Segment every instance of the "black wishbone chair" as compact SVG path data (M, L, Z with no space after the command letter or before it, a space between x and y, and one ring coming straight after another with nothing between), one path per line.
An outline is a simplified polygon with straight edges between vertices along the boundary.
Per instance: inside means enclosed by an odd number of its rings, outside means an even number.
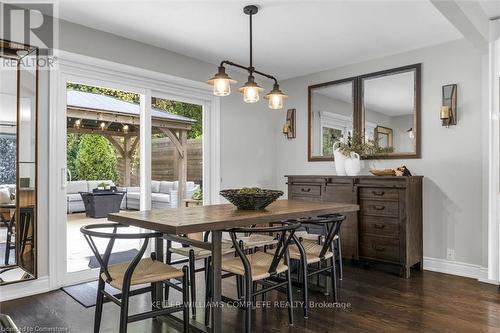
M287 294L289 321L290 325L293 325L293 308L292 285L288 247L292 240L295 231L301 224L297 222L280 221L271 223L266 227L233 228L228 230L237 255L234 259L223 260L222 265L222 270L227 273L223 274L222 278L234 276L243 276L244 294L238 301L243 301L243 307L245 310L245 332L251 332L251 316L253 301L256 296L264 294L272 290L286 286ZM249 254L245 254L245 248L237 237L242 233L245 235L254 234L271 234L276 235L277 244L273 253L270 253L256 249ZM271 281L270 278L276 277L281 274L284 274L286 279L277 281L275 280ZM236 301L226 297L222 296L224 301ZM261 282L262 288L257 290L257 282ZM211 300L211 291L208 289L209 300ZM208 282L207 286L212 285ZM209 278L212 274L208 274Z
M330 274L332 293L332 298L333 302L338 302L336 264L336 260L334 242L338 237L340 231L341 223L345 220L345 216L338 214L333 214L323 217L306 219L288 220L289 221L297 221L304 225L324 225L326 233L323 244L319 244L315 241L305 240L295 235L292 236L294 244L289 247L290 258L300 262L299 269L299 278L302 284L304 317L308 318L308 278L320 274ZM314 270L309 270L309 265L316 264L320 264L318 268ZM330 258L330 264L327 263Z
M135 233L117 233L117 229L128 226L118 223L103 223L84 226L80 229L99 263L100 267L94 325L94 333L99 332L103 306L104 297L121 307L119 333L126 333L128 323L181 311L183 310L184 332L188 332L189 320L188 267L184 266L182 271L155 259L155 253L151 253L151 258L142 258L149 244L149 239L163 237L162 233L157 232ZM130 263L123 263L108 265L109 259L116 239L145 239L138 253ZM159 304L155 304L156 297L156 287L158 283L167 285L182 292L183 304L165 308ZM146 292L151 292L152 310L143 313L128 315L129 297ZM109 241L103 255L100 254L93 238L107 238ZM115 297L105 290L106 283L117 289L121 290L121 296ZM170 279L182 279L182 288L169 282ZM131 285L151 284L149 286L134 290L130 290ZM112 229L112 232L96 231L96 229Z

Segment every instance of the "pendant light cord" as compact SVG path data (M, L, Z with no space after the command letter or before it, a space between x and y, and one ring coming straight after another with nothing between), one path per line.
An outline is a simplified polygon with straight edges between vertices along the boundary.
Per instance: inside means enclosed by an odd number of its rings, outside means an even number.
M249 15L250 31L250 75L252 75L254 69L253 66L253 45L253 36L252 32L253 28L252 23L252 14Z

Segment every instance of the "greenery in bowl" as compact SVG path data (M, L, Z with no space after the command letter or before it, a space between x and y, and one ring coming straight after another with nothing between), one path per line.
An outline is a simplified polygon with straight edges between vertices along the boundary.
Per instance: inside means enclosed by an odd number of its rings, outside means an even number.
M192 199L197 200L202 200L203 198L203 194L202 190L197 190L199 191L194 192L192 196Z

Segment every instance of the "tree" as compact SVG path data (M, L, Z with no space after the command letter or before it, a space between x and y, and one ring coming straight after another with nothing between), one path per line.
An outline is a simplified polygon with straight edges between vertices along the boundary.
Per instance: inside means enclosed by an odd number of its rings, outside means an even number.
M104 137L100 135L85 134L81 135L75 162L75 169L79 179L84 180L111 180L116 183L118 181L117 160L114 149L110 142Z
M16 182L16 135L0 135L0 184L15 184Z
M71 133L67 135L67 166L69 173L71 176L71 180L78 180L80 179L76 170L76 159L79 147L80 139L80 135Z

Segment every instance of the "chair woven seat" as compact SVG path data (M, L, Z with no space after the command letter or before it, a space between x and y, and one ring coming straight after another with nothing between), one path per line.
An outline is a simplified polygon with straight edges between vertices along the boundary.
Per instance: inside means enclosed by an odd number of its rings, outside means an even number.
M204 249L192 246L189 246L185 247L179 247L175 248L173 247L169 249L173 253L187 257L189 256L190 249L194 251L194 256L196 260L201 259L207 258L211 256L211 251L209 250ZM235 252L234 248L232 248L231 244L225 243L224 244L223 242L221 251L223 255L231 253Z
M238 241L242 240L243 244L243 248L245 249L265 246L268 245L274 245L278 243L278 242L274 237L269 235L256 234L252 234L249 236L240 236L238 237ZM232 244L231 240L223 240L224 243L228 243Z
M247 255L248 260L250 264L252 276L252 280L255 281L264 279L270 277L270 273L268 271L275 255L263 252L259 252ZM239 257L234 257L236 258L222 261L222 270L239 275L244 276L245 274L245 270L242 261ZM282 273L287 271L288 267L282 262L280 262L277 267L276 270L277 273Z
M133 273L131 280L131 285L135 285L156 282L162 281L174 278L183 278L183 272L175 267L165 264L160 261L153 260L150 258L146 258L140 260ZM124 263L116 264L108 266L108 270L111 277L110 285L117 289L121 290L125 273L130 264L128 261ZM107 280L107 275L103 272L101 275L102 279Z
M319 262L322 258L319 256L323 248L323 245L317 244L317 241L305 240L301 243L304 248L306 257L306 260L308 264ZM290 259L301 260L300 250L296 244L289 245L289 249ZM323 259L327 259L332 257L333 255L332 251L327 251Z

